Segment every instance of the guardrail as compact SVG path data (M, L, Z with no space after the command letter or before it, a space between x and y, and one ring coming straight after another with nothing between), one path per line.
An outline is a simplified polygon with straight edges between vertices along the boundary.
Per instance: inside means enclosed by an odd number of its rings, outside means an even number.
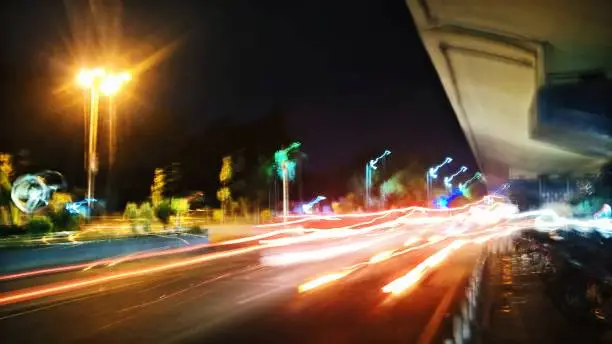
M443 337L443 344L462 344L474 342L475 334L479 326L478 321L481 308L480 296L483 285L483 275L487 261L488 256L488 252L483 251L476 264L468 280L467 284L464 288L464 292L451 313L452 315L448 318L447 331L451 333Z
M477 343L481 341L482 320L485 314L488 310L484 303L485 299L489 296L484 296L483 292L486 286L489 258L493 255L507 252L512 249L512 236L490 242L482 251L464 288L464 293L460 294L454 308L451 308L450 316L447 318L446 333L442 337L443 344L462 344Z

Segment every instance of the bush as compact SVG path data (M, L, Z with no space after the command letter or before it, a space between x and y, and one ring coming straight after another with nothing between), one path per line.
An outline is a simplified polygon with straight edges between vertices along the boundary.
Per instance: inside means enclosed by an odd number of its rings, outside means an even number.
M135 203L129 202L131 203L127 203L123 215L124 217L133 221L138 217L138 207Z
M159 203L157 207L155 209L155 215L164 225L168 224L170 220L170 216L174 214L174 213L171 202L168 200L163 200L163 201Z
M29 234L45 234L51 232L53 229L53 224L49 217L45 216L34 216L26 225L26 232Z
M138 215L140 222L143 226L146 231L150 230L151 224L154 218L154 212L150 204L151 203L146 202L141 204L139 209L138 211Z
M204 228L200 228L202 227L195 225L185 231L185 233L197 235L207 235L208 233L208 229Z
M269 221L272 217L272 213L271 213L270 209L265 209L260 212L260 221L263 222Z
M216 221L223 221L224 217L224 213L223 209L213 209L213 220Z
M54 212L50 212L49 217L53 225L54 231L74 231L78 229L80 224L80 219L78 215L72 214L64 209Z

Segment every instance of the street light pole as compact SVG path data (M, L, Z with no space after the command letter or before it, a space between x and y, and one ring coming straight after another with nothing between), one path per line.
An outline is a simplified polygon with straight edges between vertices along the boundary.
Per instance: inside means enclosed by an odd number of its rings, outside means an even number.
M97 142L100 92L110 97L118 92L122 85L131 79L131 75L127 72L117 73L108 73L102 67L89 70L83 69L77 76L77 82L90 92L90 102L88 123L89 133L88 131L87 165L87 194L88 216L91 216L94 197L95 181L95 176L98 170ZM114 128L111 128L112 134L109 133L109 160L114 161L114 136L115 138ZM115 109L112 99L109 99L109 110L111 118L111 127L114 126Z
M365 167L365 188L364 193L365 191L365 197L364 202L365 210L369 209L370 203L370 193L371 175L371 171L370 167L369 162L368 162Z
M288 171L287 162L285 161L282 165L282 176L283 208L283 221L286 222L288 217L289 197L289 192L288 187L289 189L288 180Z
M450 176L446 176L444 179L444 184L447 189L452 189L452 180L460 174L465 172L469 169L465 166L461 166L455 173Z
M437 178L437 172L444 166L452 162L454 160L450 157L446 157L444 161L441 163L437 165L430 167L426 172L426 177L425 175L426 183L426 200L428 205L430 204L433 188L433 180Z
M366 165L365 170L365 190L364 205L367 210L370 206L371 200L370 194L371 192L372 178L372 172L377 169L377 164L379 160L383 159L387 156L391 154L391 151L385 150L380 156L375 159L370 160Z
M467 190L474 181L484 179L483 175L479 172L476 172L473 176L464 182L460 182L458 185L458 188L461 193L466 192Z
M98 163L97 152L97 141L99 94L96 85L90 88L90 101L89 124L88 160L87 169L87 194L88 216L90 218L92 211L92 203L95 185L95 176L97 172Z
M114 207L113 189L114 179L114 169L116 150L116 105L114 95L108 95L108 135L108 173L107 178L106 189L107 209L110 210Z
M426 186L426 204L429 205L429 202L431 198L431 184L432 182L430 174L430 170L427 170L425 174Z
M280 173L282 181L283 209L283 221L286 222L288 217L289 209L289 168L292 168L291 177L293 179L295 175L295 164L289 165L290 161L288 155L291 151L298 149L302 144L298 142L294 142L288 148L281 149L276 152L274 157L276 164L280 169Z

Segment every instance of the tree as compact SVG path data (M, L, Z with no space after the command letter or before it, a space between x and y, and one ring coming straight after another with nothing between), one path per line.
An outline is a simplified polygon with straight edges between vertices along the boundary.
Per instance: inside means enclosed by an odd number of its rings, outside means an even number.
M9 179L12 178L14 173L12 161L12 157L10 154L4 153L0 153L0 171L6 175Z
M72 214L64 208L60 208L56 211L49 209L48 214L49 214L49 218L53 224L53 229L56 231L74 231L78 229L80 224L80 219L79 215Z
M256 160L255 168L252 170L247 183L248 185L246 196L252 200L252 204L257 212L262 206L262 204L267 198L270 202L270 188L275 176L274 162L271 155L267 157L263 155L259 155Z
M26 228L27 233L37 235L49 233L53 230L53 224L51 220L46 216L36 215L27 223Z
M11 183L9 177L5 172L0 169L0 211L2 214L2 224L12 224L11 207L12 202L11 199Z
M138 207L136 203L131 202L126 204L126 207L124 211L124 218L129 219L130 223L131 223L132 229L134 232L136 229L137 221L139 213L139 211Z
M227 156L222 159L222 165L219 176L219 179L222 185L224 185L230 182L232 178L233 174L232 163L232 158L231 156Z
M425 181L422 175L422 170L417 164L410 164L409 166L396 172L388 179L381 183L379 187L381 198L385 200L388 206L405 206L417 204L421 202L426 198L425 185Z
M232 164L232 160L231 156L227 156L222 159L222 164L221 169L219 175L219 179L221 186L217 193L217 198L221 203L222 209L226 212L228 208L231 203L231 192L229 187L233 174Z
M167 197L171 197L175 196L179 190L179 184L181 180L180 163L174 161L171 166L167 168L167 172L165 174L165 189Z
M354 193L348 193L345 197L339 198L341 199L337 202L332 202L332 210L336 213L349 213L354 211L358 208L357 207L356 197Z
M195 210L204 208L206 205L205 193L198 191L197 192L193 192L189 197L187 197L189 203L189 207L191 210Z
M138 215L139 219L145 230L145 231L149 231L151 226L151 224L154 218L154 213L153 208L152 208L150 203L146 202L145 202L140 205L140 206L138 210Z
M245 218L248 217L249 214L250 204L249 200L245 197L241 197L239 198L238 198L237 202L239 205L241 216Z
M127 203L124 213L124 218L128 218L135 233L139 226L145 231L149 231L154 217L154 211L149 202L144 202L139 206L135 203Z
M154 208L155 216L161 221L164 227L164 228L168 225L170 218L170 217L173 213L172 205L171 204L170 200L163 200Z
M62 192L54 192L49 203L51 209L55 212L59 212L65 209L65 205L72 202L72 195L68 193Z
M18 209L14 205L11 199L11 193L13 173L14 173L12 162L12 158L10 154L0 153L0 211L2 215L2 223L10 225L18 225L20 221L20 214Z
M153 183L151 187L151 200L153 207L157 207L163 199L163 195L165 186L165 176L164 169L160 168L155 168L154 174Z
M171 207L176 217L176 227L180 229L181 223L181 216L186 212L189 210L189 203L187 199L183 198L173 198L171 201Z

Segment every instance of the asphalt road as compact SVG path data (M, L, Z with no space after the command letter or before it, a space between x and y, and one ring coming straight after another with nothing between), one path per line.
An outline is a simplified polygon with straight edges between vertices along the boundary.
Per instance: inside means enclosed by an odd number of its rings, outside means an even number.
M440 327L446 309L460 291L458 287L470 271L476 258L475 247L463 248L433 272L412 290L398 297L390 297L380 291L383 286L406 272L448 242L443 242L362 269L341 280L307 293L299 294L296 286L323 273L335 272L343 267L368 258L387 244L331 259L288 266L262 266L260 257L271 252L257 251L169 270L114 280L28 301L0 306L0 330L3 342L10 343L298 343L395 343L430 342ZM177 261L179 257L174 256L120 264L114 267L56 274L0 283L0 291L6 294L24 288L104 275L110 273L121 273ZM192 257L193 253L179 259Z

